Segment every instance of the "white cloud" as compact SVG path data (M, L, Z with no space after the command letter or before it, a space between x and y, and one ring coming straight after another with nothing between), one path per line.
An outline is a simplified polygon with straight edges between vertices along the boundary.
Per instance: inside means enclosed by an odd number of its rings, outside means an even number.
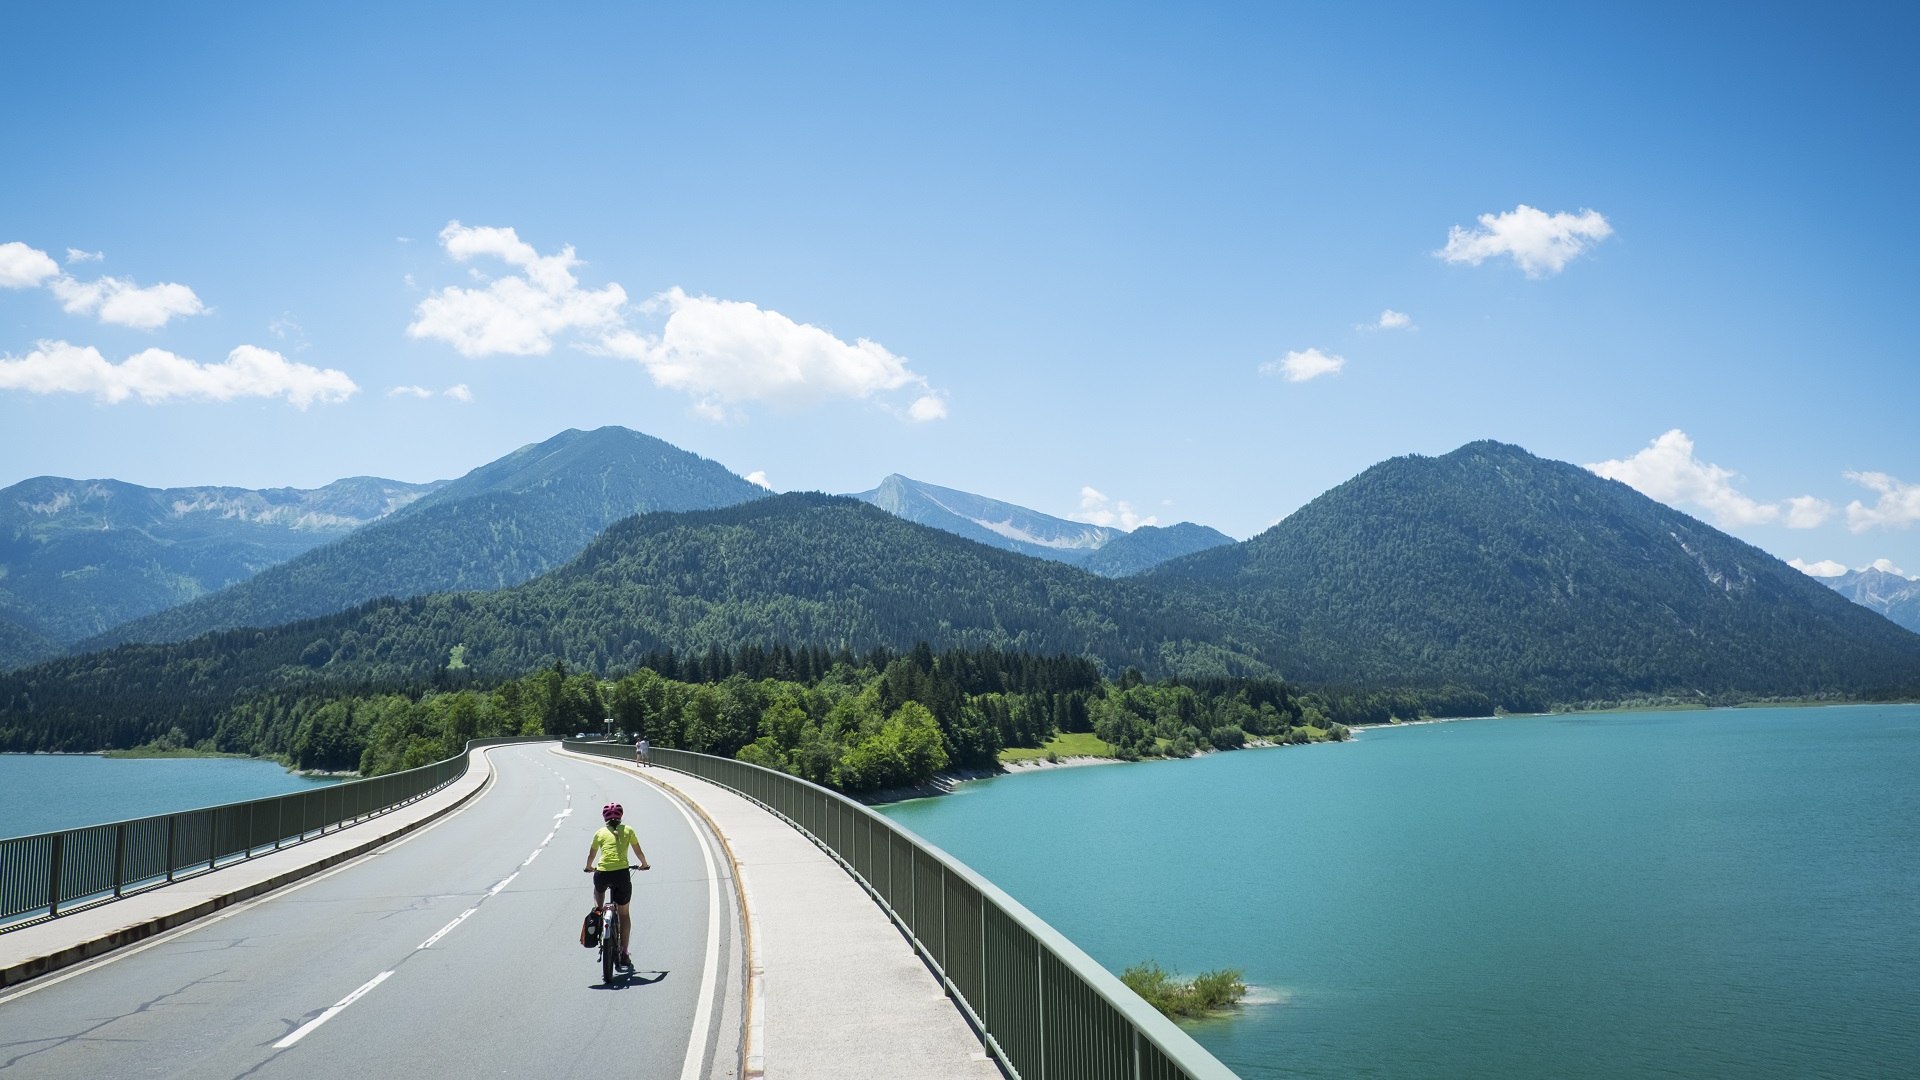
M1810 496L1795 497L1782 504L1760 502L1738 491L1733 484L1736 472L1696 459L1694 442L1680 429L1673 429L1654 440L1651 445L1630 458L1590 464L1585 467L1598 475L1628 484L1651 498L1676 507L1691 506L1707 511L1719 525L1732 527L1766 524L1782 521L1792 528L1813 528L1833 514L1833 506Z
M944 419L949 415L943 397L935 394L928 394L917 398L907 410L908 417L915 422L927 422Z
M1889 559L1881 558L1871 563L1868 568L1903 577L1909 576Z
M1390 309L1386 309L1381 312L1375 325L1375 329L1403 329L1412 327L1412 320L1410 315Z
M1836 508L1830 503L1812 496L1798 496L1785 499L1785 523L1789 528L1804 529L1816 528L1823 524L1836 512Z
M1318 348L1309 348L1302 351L1289 351L1282 360L1268 361L1260 365L1261 374L1279 375L1289 382L1304 382L1321 376L1339 373L1347 361L1341 356L1322 353Z
M1613 228L1597 211L1583 210L1578 214L1562 212L1550 215L1521 203L1512 212L1479 215L1480 230L1471 232L1457 225L1451 228L1446 246L1433 254L1447 262L1477 265L1489 258L1508 256L1531 278L1540 278L1559 273L1569 261L1612 234Z
M392 387L387 393L389 397L409 397L421 400L426 400L438 396L450 398L465 404L470 404L473 399L470 389L464 384L458 384L437 393L429 388L416 385L405 385Z
M1846 510L1849 530L1858 533L1875 527L1905 528L1920 518L1920 484L1907 484L1883 472L1847 472L1846 477L1880 494L1876 504L1870 508L1858 500L1849 503Z
M171 282L147 287L109 276L88 283L60 273L58 265L48 254L18 242L0 243L0 288L27 288L45 284L70 314L95 314L101 322L146 329L159 328L176 316L200 314L208 310L190 287ZM68 263L100 261L105 255L67 248Z
M58 265L48 254L16 241L0 244L0 288L29 288L38 286L47 279L60 273Z
M1110 498L1091 486L1083 486L1080 497L1080 511L1068 515L1068 519L1130 532L1139 527L1157 524L1157 516L1144 516L1138 515L1127 501Z
M943 418L946 405L906 360L867 338L848 343L825 330L750 303L690 296L677 286L648 300L642 310L667 317L657 338L626 329L612 333L586 351L623 357L641 362L657 385L694 395L700 414L721 419L728 406L752 401L796 408L834 399L870 400L883 393L910 388L925 390L906 411L909 418L921 422Z
M0 358L0 389L16 389L40 394L61 393L90 394L102 402L117 403L134 396L151 405L175 400L228 401L246 397L282 397L302 411L315 402L330 404L343 402L359 389L344 372L291 362L275 352L246 344L234 349L221 364L201 364L160 349L147 349L118 364L109 363L95 348L47 341L23 358Z
M52 281L50 288L69 314L96 314L101 322L144 329L155 329L164 325L174 317L201 314L207 309L190 287L173 282L144 287L109 276L89 283L63 276Z
M770 491L774 490L764 470L756 470L743 477L749 482Z
M583 352L639 361L657 385L690 394L696 414L721 422L734 417L733 406L755 402L798 408L836 399L872 400L896 391L916 392L905 407L879 401L886 410L916 423L946 418L946 396L909 368L908 361L869 339L845 342L827 331L750 303L689 295L676 286L638 305L638 314L664 318L657 335L630 325L626 291L616 282L598 290L582 289L572 271L581 264L572 247L544 256L511 228L466 226L452 220L438 236L448 255L459 261L497 260L520 271L490 282L477 266L468 271L483 287L448 286L435 291L418 305L408 336L445 341L467 356L546 354L563 338Z
M462 262L478 258L494 258L520 269L522 274L500 278L481 288L442 287L417 306L415 321L406 328L409 337L442 340L470 358L498 354L541 355L551 351L556 336L571 331L611 332L619 327L627 293L616 283L599 290L582 289L571 271L579 262L570 245L556 255L542 256L510 228L468 227L450 221L439 237L448 254Z
M1848 572L1848 568L1844 564L1831 560L1823 560L1813 563L1808 563L1798 558L1788 560L1788 565L1810 576L1818 578L1838 577Z

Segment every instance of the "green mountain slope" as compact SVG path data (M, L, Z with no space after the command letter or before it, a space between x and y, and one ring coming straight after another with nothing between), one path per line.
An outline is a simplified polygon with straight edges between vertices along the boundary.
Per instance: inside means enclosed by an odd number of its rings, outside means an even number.
M6 671L58 654L59 645L37 630L16 619L0 617L0 671Z
M1342 691L1404 687L1519 708L1641 697L1869 696L1920 693L1920 639L1764 553L1611 481L1495 443L1475 443L1443 457L1393 459L1332 490L1256 539L1183 557L1139 578L1112 579L977 544L847 498L791 493L706 511L643 514L616 522L566 565L513 588L378 601L351 611L266 630L231 630L172 644L127 646L0 675L0 748L88 748L144 741L176 724L198 739L226 703L324 688L355 690L518 676L556 663L609 675L639 666L653 652L762 646L995 648L1092 658L1112 675L1131 665L1153 675L1273 674ZM472 506L471 498L409 515L425 522ZM475 533L502 516L496 507L468 524Z
M421 497L435 486L357 476L312 490L211 487L156 489L115 481L37 477L0 490L0 615L28 628L40 639L39 652L77 641L124 622L210 593L342 536ZM8 650L0 650L0 664L7 664Z
M586 432L570 430L481 467L391 517L213 595L119 627L83 643L93 650L129 641L176 641L235 626L269 626L330 614L381 596L406 597L446 591L499 589L526 581L574 556L609 523L638 512L723 506L761 497L766 492L713 462L625 428L611 427Z
M1178 597L976 544L896 517L850 498L790 493L705 512L643 514L616 523L568 565L512 589L378 601L348 612L265 630L229 630L175 643L129 645L0 675L0 748L132 745L176 725L198 740L218 707L239 698L310 688L424 684L458 656L462 667L483 678L517 675L559 662L604 673L633 667L656 649L698 653L745 643L814 645L863 651L874 646L997 647L1038 654L1085 655L1113 668L1228 674L1267 674L1249 629Z
M1497 443L1479 441L1439 458L1403 457L1380 464L1318 498L1259 537L1168 563L1143 578L1159 588L1196 595L1272 630L1288 677L1365 685L1463 685L1504 693L1510 700L1551 702L1727 693L1758 695L1875 694L1920 688L1920 640L1757 549L1610 480Z

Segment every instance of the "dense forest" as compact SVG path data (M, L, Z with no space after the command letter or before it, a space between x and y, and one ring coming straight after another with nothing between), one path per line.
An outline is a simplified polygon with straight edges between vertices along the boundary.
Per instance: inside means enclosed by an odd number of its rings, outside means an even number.
M1034 747L1063 732L1092 732L1124 758L1179 756L1259 742L1294 743L1345 738L1348 721L1411 719L1438 710L1485 707L1484 698L1401 695L1391 702L1398 714L1376 715L1384 699L1372 694L1304 694L1276 679L1147 680L1133 668L1111 681L1089 660L1067 656L1044 657L988 649L935 652L924 644L903 653L878 648L865 654L753 647L685 656L653 654L640 669L614 679L558 664L526 676L494 682L446 671L428 685L291 690L243 695L221 707L174 715L177 722L152 733L142 744L281 757L299 768L379 774L440 760L474 738L522 734L647 736L655 745L739 758L853 793L918 784L944 769L992 769L1002 747ZM29 731L0 729L0 749L28 749Z
M775 496L719 510L633 516L612 526L569 565L516 588L372 602L347 612L263 630L227 630L180 642L125 646L0 674L0 731L33 732L17 740L32 746L90 749L137 744L175 726L192 732L210 710L249 694L362 691L473 676L499 682L562 663L574 671L631 672L655 654L734 650L740 643L762 641L833 650L910 649L923 640L936 649L990 649L1081 656L1109 673L1134 666L1154 677L1171 674L1271 676L1272 670L1233 644L1245 636L1199 606L1068 567L991 549L901 520L854 499L802 494Z

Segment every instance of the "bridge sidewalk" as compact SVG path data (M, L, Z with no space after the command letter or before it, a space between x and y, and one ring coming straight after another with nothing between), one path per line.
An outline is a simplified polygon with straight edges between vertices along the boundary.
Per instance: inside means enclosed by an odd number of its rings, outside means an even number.
M631 772L682 794L716 829L734 862L749 925L746 1076L780 1080L999 1080L1002 1075L956 1007L898 929L841 866L802 834L749 800L707 781L657 767L639 768L600 757L574 755Z
M6 988L152 937L372 851L460 807L483 790L493 777L483 749L476 749L468 773L431 796L325 835L118 900L0 934L0 988Z

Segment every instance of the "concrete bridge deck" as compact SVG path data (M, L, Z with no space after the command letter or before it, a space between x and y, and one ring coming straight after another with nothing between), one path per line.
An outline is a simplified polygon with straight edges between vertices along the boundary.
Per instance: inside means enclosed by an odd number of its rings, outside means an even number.
M716 1027L703 1068L682 1077L761 1077L777 1080L912 1078L988 1080L1002 1074L901 933L835 861L785 823L726 789L658 767L644 768L547 747L522 747L473 751L482 755L513 749L501 762L516 770L533 753L546 754L572 774L587 769L619 774L618 784L645 783L684 803L718 842L715 876L734 897L705 915L649 926L648 933L702 942L721 919L727 968L711 1013ZM0 1072L12 1061L38 1075L62 1075L64 1057L9 1058L6 1046L37 1045L35 1026L45 1026L31 998L85 987L118 959L261 905L274 905L295 883L354 873L361 864L405 842L414 860L425 850L411 846L462 843L438 827L462 809L485 802L499 773L485 756L461 781L427 799L332 834L128 898L0 935ZM578 921L578 882L567 878L566 888L526 894L525 902L554 907L562 924ZM430 1010L459 1010L459 986L443 988ZM69 1062L74 1076L104 1064L90 1057ZM549 937L549 915L518 932ZM578 877L571 850L552 856ZM299 1076L305 1067L281 1064L279 1072Z

